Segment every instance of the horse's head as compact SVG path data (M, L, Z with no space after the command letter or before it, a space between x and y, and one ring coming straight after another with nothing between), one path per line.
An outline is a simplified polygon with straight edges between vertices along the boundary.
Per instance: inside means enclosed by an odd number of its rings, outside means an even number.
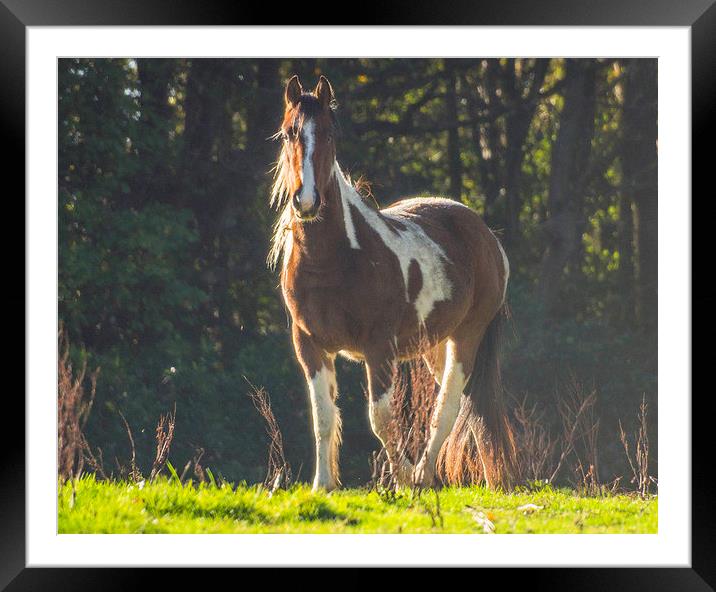
M304 92L298 77L294 75L287 83L285 91L285 110L280 132L284 143L280 164L283 168L282 190L290 197L293 210L297 218L302 221L309 221L316 218L325 199L336 156L335 139L334 96L332 88L328 80L322 76L313 92Z

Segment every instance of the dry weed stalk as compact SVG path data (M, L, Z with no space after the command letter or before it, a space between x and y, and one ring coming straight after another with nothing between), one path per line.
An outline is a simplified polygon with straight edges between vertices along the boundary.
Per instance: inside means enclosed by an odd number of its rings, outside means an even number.
M619 423L620 438L632 473L632 477L631 481L636 487L638 494L643 498L648 497L651 482L656 483L656 479L649 475L649 443L647 429L647 406L645 394L639 407L638 422L638 428L634 437L635 443L635 448L634 459L630 451L628 438L622 426L621 421Z
M107 480L108 478L104 468L104 462L102 449L97 446L97 455L93 452L83 433L82 435L82 440L85 459L91 468L100 479Z
M57 453L58 475L63 481L76 479L81 473L88 456L92 465L97 467L101 466L89 447L83 433L95 397L97 380L100 370L96 369L87 376L87 362L85 358L79 371L75 374L70 359L70 348L64 328L60 326L58 337L58 448ZM89 380L89 394L85 390L85 377Z
M369 485L369 489L378 491L380 493L388 490L395 489L397 484L391 474L389 462L386 449L383 447L378 451L373 451L371 458L371 479Z
M598 422L594 418L593 408L597 399L597 394L595 390L586 393L574 379L568 390L568 396L561 398L558 403L558 409L562 422L563 432L560 444L560 455L553 471L547 482L552 484L560 471L566 459L575 451L579 443L586 444L586 455L590 464L596 467L596 433L598 429Z
M204 449L200 447L196 447L194 456L188 460L178 481L183 482L187 475L190 468L193 464L193 473L200 482L204 482L206 478L202 467L200 461L204 454Z
M263 485L272 493L282 486L287 487L292 481L291 468L285 457L282 434L277 421L271 407L270 398L265 389L256 387L244 377L250 387L249 395L255 407L265 421L266 432L269 437L269 450L267 472Z
M600 495L616 491L620 477L607 484L601 484L598 469L598 439L600 422L596 415L597 394L595 390L586 391L573 376L566 388L557 392L556 406L561 425L561 436L556 438L545 424L545 410L539 410L537 405L528 406L526 398L515 404L514 411L518 449L518 463L520 476L530 482L543 481L552 485L569 459L573 460L573 469L577 479L571 483L581 495Z
M176 417L176 404L175 402L173 410L165 415L161 415L156 427L156 451L150 474L150 482L154 481L155 477L159 474L166 464L170 447L173 440Z
M136 448L132 432L128 422L122 412L118 411L119 414L125 426L130 444L131 454L129 479L134 482L138 482L143 480L143 477L136 464ZM123 472L120 466L120 475Z
M529 407L526 397L515 405L514 412L516 427L517 469L521 478L533 481L541 480L553 473L555 466L555 457L558 441L545 426L544 417L544 410L538 410L537 403Z
M576 437L573 446L575 461L574 471L578 477L577 483L572 483L580 493L587 495L599 495L602 490L598 470L598 445L599 421L595 413L595 407L597 400L597 393L593 389L589 394L585 394L580 384L573 377L569 389L569 396L563 406L562 417L566 417L566 421L574 421L577 426Z

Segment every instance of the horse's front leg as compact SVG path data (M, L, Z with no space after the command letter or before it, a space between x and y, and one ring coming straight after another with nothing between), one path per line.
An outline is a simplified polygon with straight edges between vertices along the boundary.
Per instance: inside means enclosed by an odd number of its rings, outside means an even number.
M307 380L311 404L316 450L316 467L313 487L314 491L320 488L330 491L339 486L338 453L341 437L341 420L339 411L335 403L337 396L337 387L334 362L334 358L315 344L312 338L294 325L293 334L294 348Z
M409 459L405 457L405 451L398 450L397 439L398 434L394 431L392 402L395 392L395 383L397 363L389 353L384 356L377 354L367 360L366 368L369 390L369 413L372 429L386 450L391 467L391 473L399 485L406 486L412 485L413 467Z

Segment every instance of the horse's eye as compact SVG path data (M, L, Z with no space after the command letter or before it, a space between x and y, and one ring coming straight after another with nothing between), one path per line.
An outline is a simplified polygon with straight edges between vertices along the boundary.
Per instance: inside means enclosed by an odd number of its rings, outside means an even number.
M298 130L297 126L293 126L284 130L284 138L287 140L295 140L298 136Z

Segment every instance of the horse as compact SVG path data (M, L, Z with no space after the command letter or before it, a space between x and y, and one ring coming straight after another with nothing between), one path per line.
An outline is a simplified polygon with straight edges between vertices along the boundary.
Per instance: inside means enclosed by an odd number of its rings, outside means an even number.
M438 456L449 435L461 453L447 456L453 466L460 463L479 427L487 434L480 455L484 466L488 447L501 468L492 481L503 485L510 471L515 446L502 398L498 353L501 319L505 317L509 263L501 243L476 212L455 200L440 197L403 199L381 210L363 198L337 161L337 136L336 101L331 83L322 75L314 91L305 91L296 75L285 84L283 119L276 137L283 143L275 168L270 204L280 212L274 230L268 263L280 267L280 287L290 317L293 346L308 386L315 441L316 465L312 489L332 490L340 486L338 455L341 439L341 415L337 406L336 355L365 363L368 389L368 411L371 428L386 449L392 474L399 485L429 487L435 485ZM439 387L429 425L429 434L423 454L412 461L399 453L389 434L397 364L422 356Z

